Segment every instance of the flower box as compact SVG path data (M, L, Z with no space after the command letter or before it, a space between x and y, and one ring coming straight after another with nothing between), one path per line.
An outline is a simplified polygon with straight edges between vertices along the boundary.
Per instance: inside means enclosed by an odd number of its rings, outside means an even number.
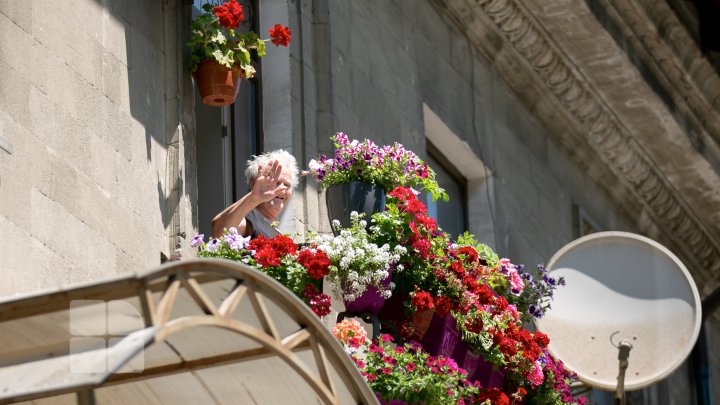
M440 317L434 314L428 330L423 338L420 342L424 350L434 356L443 356L453 358L457 344L462 342L460 334L456 325L456 321L450 314Z

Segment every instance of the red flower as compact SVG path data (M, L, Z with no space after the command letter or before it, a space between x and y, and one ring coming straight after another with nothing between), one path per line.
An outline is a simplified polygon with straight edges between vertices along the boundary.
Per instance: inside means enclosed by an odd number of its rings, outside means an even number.
M415 364L416 363L410 362L406 365L406 370L409 371L413 371L417 368Z
M291 32L288 27L284 27L277 23L274 27L269 30L270 36L273 44L277 46L283 46L287 47L289 45L291 38Z
M303 294L305 296L310 307L318 316L318 317L322 317L329 314L330 312L331 299L328 295L321 293L311 284L306 284Z
M411 304L418 310L429 310L434 308L433 300L431 294L427 292L423 291L416 291L412 296L411 300Z
M456 274L461 277L463 277L465 272L465 271L462 265L463 264L458 261L452 261L450 264L450 269Z
M410 200L416 200L415 195L410 188L401 187L397 187L389 193L389 196L396 198L403 202Z
M490 400L490 403L494 405L509 405L509 399L500 389L496 388L492 388L481 391L477 397L477 402L482 403L487 400Z
M458 253L464 255L465 257L465 261L468 263L473 263L477 262L479 257L475 249L471 247L467 246L463 246L458 249Z
M309 276L314 280L318 280L329 274L329 267L331 263L327 255L323 251L317 250L315 254L310 250L306 249L301 251L298 256L298 263L306 268Z
M515 341L507 337L503 337L500 341L499 349L505 356L510 357L514 356L517 352L517 346Z
M231 29L237 28L242 21L244 21L245 16L241 5L235 0L230 0L220 5L212 8L213 13L217 16L221 25L226 28Z
M287 236L283 235L277 235L271 239L271 247L277 251L285 255L295 255L298 249L298 245L294 243L292 239Z
M279 266L281 264L280 260L280 256L277 251L270 248L262 248L264 249L257 250L254 257L258 264L259 264L263 267Z
M438 296L433 299L436 314L440 317L444 317L448 313L452 307L452 303L450 299L446 296Z
M422 259L427 259L431 245L429 241L425 239L419 239L413 237L411 242L411 246L417 251Z
M542 332L538 331L537 331L533 333L534 338L538 345L542 347L547 347L549 343L549 339L547 335ZM560 368L562 368L562 363L560 363Z
M408 200L406 203L405 207L405 211L412 214L418 214L423 215L421 214L426 214L427 210L424 204L416 199L412 199L414 200Z
M422 225L428 232L432 232L436 230L437 229L437 225L434 218L424 215L417 215L416 217L416 221ZM423 208L424 210L424 206L423 204Z
M368 373L366 376L366 379L369 381L374 381L378 378L373 374Z

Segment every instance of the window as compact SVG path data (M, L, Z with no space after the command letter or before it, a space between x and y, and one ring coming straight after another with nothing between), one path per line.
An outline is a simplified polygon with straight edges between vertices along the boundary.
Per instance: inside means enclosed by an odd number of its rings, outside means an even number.
M248 190L244 175L246 162L252 156L261 152L261 115L259 97L259 80L243 80L240 87L235 101L232 105L223 107L211 107L203 104L197 92L195 101L197 174L198 188L198 232L208 235L212 233L211 226L212 218L230 204L243 196ZM257 9L257 0L241 2L247 18L239 29L250 30L257 26L257 15L252 11ZM198 13L205 0L194 0L194 13ZM256 78L260 76L259 70Z
M447 202L440 200L432 202L431 195L427 194L426 199L428 209L428 213L431 217L435 218L439 226L446 232L450 234L453 239L467 230L467 204L466 193L467 181L463 175L453 166L447 160L433 144L427 141L427 157L424 161L436 172L436 179L441 187L445 189L449 197Z
M430 215L435 218L440 226L454 238L466 230L491 247L495 245L494 228L494 217L492 207L493 192L491 172L468 144L450 129L428 105L424 105L423 109L426 140L428 147L426 162L435 170L437 179L441 187L445 188L449 197L449 203L439 201L434 203L428 198L428 208Z

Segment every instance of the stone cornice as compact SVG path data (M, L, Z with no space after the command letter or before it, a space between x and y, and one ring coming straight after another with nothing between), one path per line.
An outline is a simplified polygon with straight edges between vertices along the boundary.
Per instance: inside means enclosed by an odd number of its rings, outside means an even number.
M634 57L639 59L650 70L665 94L669 95L675 108L674 114L687 125L686 131L694 147L710 161L716 170L720 172L720 77L714 67L703 55L695 41L675 13L665 1L653 0L592 0L603 6L608 17L622 30L624 43L628 44Z
M498 66L498 71L518 93L539 91L532 86L540 86L560 112L532 108L541 120L556 129L551 121L562 115L568 118L572 127L565 129L573 135L557 134L559 141L582 166L589 167L575 149L583 150L584 145L592 149L605 166L623 184L607 186L608 189L621 188L623 193L609 193L630 212L639 216L640 212L633 212L634 207L642 207L643 214L649 216L650 224L638 219L639 226L647 231L655 228L661 231L663 242L670 243L678 249L677 253L693 272L697 281L705 283L706 291L717 286L720 272L720 248L701 221L620 120L552 39L520 0L451 0L435 1L435 5L464 31L475 45L487 58ZM529 78L515 72L519 69L516 65L525 65L533 76ZM588 173L596 180L602 180L602 175L592 171Z

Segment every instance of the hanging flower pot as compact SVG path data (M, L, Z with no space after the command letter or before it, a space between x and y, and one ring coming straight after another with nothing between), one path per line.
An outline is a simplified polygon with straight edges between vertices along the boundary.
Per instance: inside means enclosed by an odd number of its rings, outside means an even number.
M263 57L266 53L266 42L271 41L276 46L289 46L291 35L289 28L277 24L269 29L270 39L263 40L255 33L251 31L243 33L239 26L245 19L245 12L237 0L228 0L219 5L209 1L202 5L202 12L193 19L191 26L192 35L187 44L191 51L190 60L190 72L196 76L203 103L212 106L223 106L233 103L238 90L240 78L252 78L255 73L253 62L254 57Z
M199 64L196 73L195 73L199 90L204 104L217 107L228 105L234 102L240 86L240 82L243 77L242 69L236 64L230 69L220 64L214 60L205 60Z
M347 228L351 225L350 215L352 211L365 214L365 220L369 223L369 219L372 214L376 212L380 212L385 210L385 190L377 184L370 183L363 181L349 181L351 182L331 186L326 193L326 197L328 216L331 223L335 219L339 220L342 228ZM333 232L338 236L338 232L333 226Z

